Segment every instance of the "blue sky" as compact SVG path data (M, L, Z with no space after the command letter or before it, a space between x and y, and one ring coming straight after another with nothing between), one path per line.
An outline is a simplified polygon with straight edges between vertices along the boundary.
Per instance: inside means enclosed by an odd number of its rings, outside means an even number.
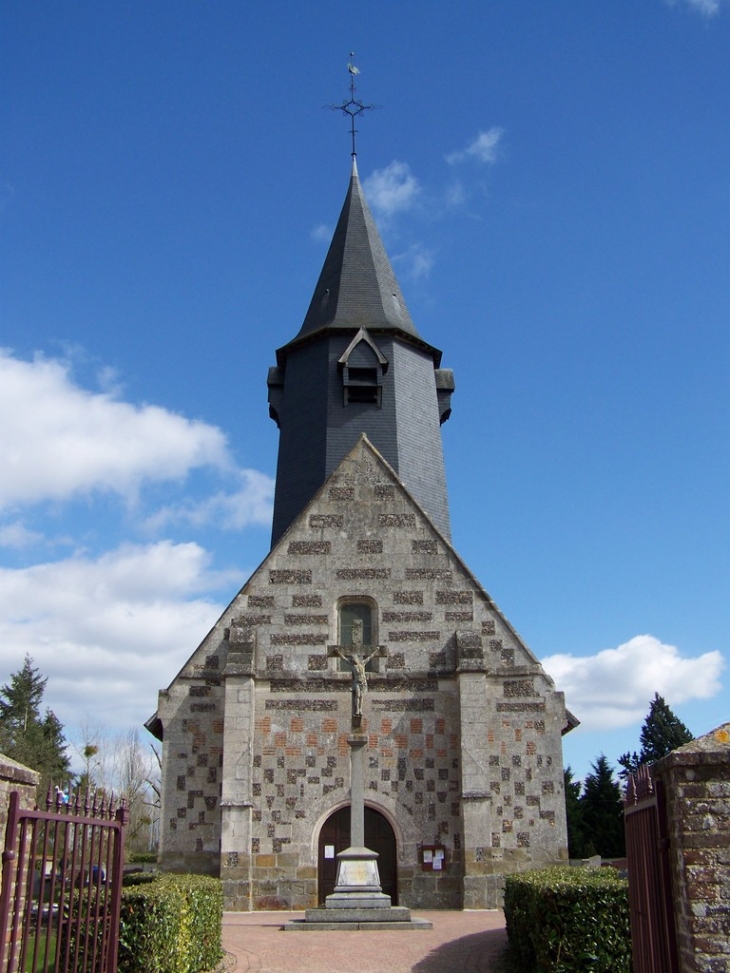
M455 547L555 679L583 726L565 740L565 759L582 777L597 754L638 749L639 727L658 690L697 736L728 720L727 663L730 652L730 436L730 5L723 0L480 0L476 2L218 2L10 3L0 13L0 228L0 683L20 667L27 651L49 678L46 698L75 740L84 724L121 731L143 722L178 669L267 550L278 433L267 415L265 377L275 351L300 329L347 186L350 163L347 119L327 108L348 98L348 53L355 51L359 97L378 107L359 122L358 169L417 328L456 373L455 411L443 428Z

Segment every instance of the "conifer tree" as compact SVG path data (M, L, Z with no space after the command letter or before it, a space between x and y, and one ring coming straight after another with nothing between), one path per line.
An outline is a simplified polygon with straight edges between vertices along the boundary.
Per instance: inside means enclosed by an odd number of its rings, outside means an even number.
M639 754L635 752L623 754L618 761L622 768L620 776L627 777L629 773L635 773L639 765L657 761L678 747L694 739L686 725L675 715L662 696L656 693L642 727L640 736L641 750Z
M581 813L586 839L595 849L596 853L606 858L623 857L625 853L625 844L622 795L620 787L613 777L613 770L604 755L600 755L592 766L593 771L585 780L583 793L580 798Z
M41 777L38 793L39 801L43 798L50 783L61 784L69 778L69 764L62 724L49 708L41 717L41 708L47 680L33 664L32 658L26 655L22 669L11 675L10 682L0 688L0 751L9 757L40 773Z
M580 798L582 787L582 782L573 780L573 773L569 765L564 771L564 786L565 794L569 857L573 859L582 859L593 853L589 848L585 833L585 829Z

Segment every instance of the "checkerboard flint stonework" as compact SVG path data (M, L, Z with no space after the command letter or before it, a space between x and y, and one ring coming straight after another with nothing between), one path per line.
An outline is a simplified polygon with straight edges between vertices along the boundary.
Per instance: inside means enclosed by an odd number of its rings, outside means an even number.
M418 908L495 908L505 872L566 858L561 733L567 724L564 699L500 611L364 436L281 538L168 689L160 695L158 715L165 728L162 867L221 874L228 909L300 909L317 904L317 840L323 821L349 801L349 746L352 716L351 677L327 651L338 642L338 610L343 598L367 597L374 606L373 642L384 647L363 700L362 730L367 736L365 802L385 816L396 834L399 903ZM423 845L443 845L446 857L442 871L423 870L421 850Z

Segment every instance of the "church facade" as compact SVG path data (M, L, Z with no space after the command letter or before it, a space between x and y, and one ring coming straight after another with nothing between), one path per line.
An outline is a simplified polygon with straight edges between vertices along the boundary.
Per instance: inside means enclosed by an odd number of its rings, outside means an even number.
M160 864L165 869L208 872L222 877L227 909L305 909L319 904L334 888L336 855L349 845L350 753L354 734L364 750L365 844L378 852L381 884L394 903L417 908L493 908L498 904L504 873L567 860L561 736L574 723L563 696L452 547L440 426L450 416L453 374L441 367L441 353L420 337L407 309L353 167L348 194L303 326L293 340L279 350L268 380L270 413L280 429L272 549L167 689L147 727L164 742ZM359 678L351 663L367 663Z

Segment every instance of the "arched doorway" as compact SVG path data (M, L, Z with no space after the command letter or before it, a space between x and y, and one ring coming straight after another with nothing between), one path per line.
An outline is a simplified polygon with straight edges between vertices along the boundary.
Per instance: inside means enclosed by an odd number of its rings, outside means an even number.
M350 807L345 806L332 814L323 825L319 837L318 860L318 884L320 904L324 904L326 897L334 891L337 871L337 854L350 846ZM397 905L397 855L395 834L390 824L384 815L372 808L365 806L365 846L378 853L378 869L383 893L391 896L392 905Z

